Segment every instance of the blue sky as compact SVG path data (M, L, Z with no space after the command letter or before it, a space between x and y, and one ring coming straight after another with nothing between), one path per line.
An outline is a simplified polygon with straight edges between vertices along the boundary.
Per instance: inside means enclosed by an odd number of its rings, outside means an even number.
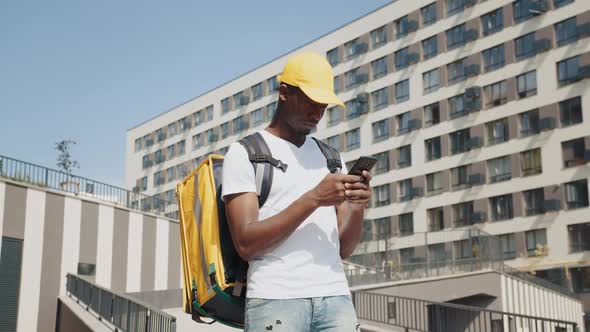
M57 1L0 1L0 155L55 168L57 152L53 149L54 142L68 138L79 142L73 149L73 157L82 165L76 174L122 187L124 178L125 131L148 119L308 42L385 4L391 0L329 0L269 1L133 1Z

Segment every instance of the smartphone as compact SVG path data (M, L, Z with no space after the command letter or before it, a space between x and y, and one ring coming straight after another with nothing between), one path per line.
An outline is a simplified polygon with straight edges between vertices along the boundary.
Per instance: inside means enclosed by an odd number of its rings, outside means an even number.
M370 171L375 165L377 163L377 159L372 157L365 156L361 156L356 162L349 171L348 174L353 175L362 175L362 171L367 170L365 171Z

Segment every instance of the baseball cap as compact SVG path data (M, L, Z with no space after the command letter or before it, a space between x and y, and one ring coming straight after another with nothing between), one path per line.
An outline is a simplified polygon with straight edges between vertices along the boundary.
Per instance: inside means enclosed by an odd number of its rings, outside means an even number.
M289 59L283 70L282 74L278 76L278 80L283 83L298 87L311 99L317 103L326 104L335 104L344 107L343 103L334 92L334 79L332 67L324 57L314 52L306 52L294 56Z

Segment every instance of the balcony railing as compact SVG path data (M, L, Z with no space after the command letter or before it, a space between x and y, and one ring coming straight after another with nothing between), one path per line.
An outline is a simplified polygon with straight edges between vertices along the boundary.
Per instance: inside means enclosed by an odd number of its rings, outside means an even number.
M160 310L140 301L126 296L122 294L117 294L101 287L80 277L71 274L67 274L67 278L66 291L70 297L74 296L78 302L95 312L99 317L99 319L115 326L115 330L132 331L159 332L176 332L176 318Z
M574 242L570 244L570 253L575 253L585 251L590 251L590 242Z
M169 216L173 215L177 210L177 202L169 202L156 196L150 196L82 177L7 157L0 155L0 178L5 178L14 181L28 184L59 191L72 193L78 195L92 198L131 209L137 209L146 212Z

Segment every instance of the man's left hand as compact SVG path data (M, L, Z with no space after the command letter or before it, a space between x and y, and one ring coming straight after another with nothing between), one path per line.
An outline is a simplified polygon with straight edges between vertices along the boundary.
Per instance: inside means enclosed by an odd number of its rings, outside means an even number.
M367 171L362 171L362 181L357 182L353 183L345 183L345 192L346 200L350 203L352 203L353 208L365 208L371 198L372 190L370 186L370 182L373 176Z

